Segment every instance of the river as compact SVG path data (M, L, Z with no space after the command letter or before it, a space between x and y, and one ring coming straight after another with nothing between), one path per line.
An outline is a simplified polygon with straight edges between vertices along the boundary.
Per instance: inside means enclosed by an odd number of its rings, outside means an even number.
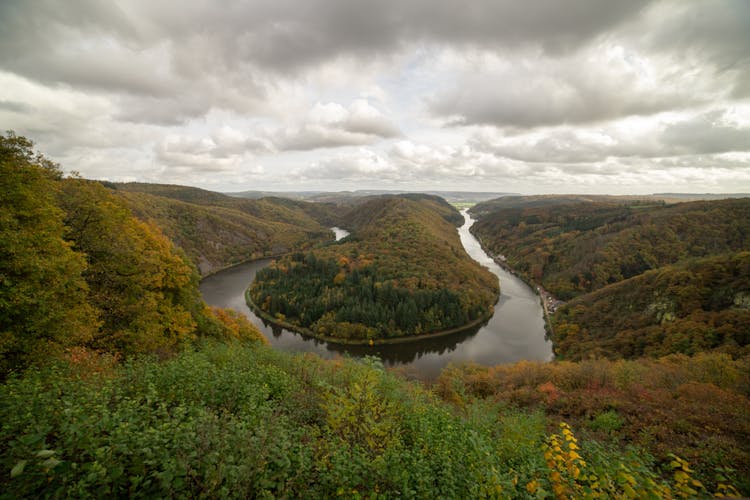
M539 298L526 284L497 265L482 249L478 241L468 230L474 222L464 209L465 224L458 229L461 241L469 255L499 277L501 292L493 317L485 324L467 332L408 343L376 346L348 346L332 344L266 324L251 311L245 303L244 292L254 278L257 271L268 265L268 259L239 265L206 278L201 282L200 289L204 299L209 305L231 308L243 313L264 333L273 347L281 350L297 352L313 352L327 358L345 354L353 356L375 355L381 358L386 366L399 367L409 376L422 379L434 379L448 363L472 361L484 365L509 363L521 360L550 360L552 356L552 345L545 337L543 313ZM348 232L333 227L337 239L346 236Z

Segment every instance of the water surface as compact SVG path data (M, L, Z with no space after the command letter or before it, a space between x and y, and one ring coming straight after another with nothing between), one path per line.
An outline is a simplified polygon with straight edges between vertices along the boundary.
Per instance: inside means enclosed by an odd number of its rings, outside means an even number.
M398 366L414 377L425 379L435 378L448 363L471 361L487 366L524 360L548 360L552 358L552 345L545 337L543 313L539 298L529 286L497 265L481 248L479 241L468 231L473 221L464 210L465 224L458 230L461 240L468 254L499 277L501 292L493 317L484 325L467 332L409 343L377 346L347 346L329 343L266 324L247 307L243 293L255 277L256 272L269 264L270 259L242 264L208 277L201 282L200 289L204 299L209 305L232 308L246 315L266 336L274 348L296 352L314 352L326 358L344 354L355 356L378 355L387 366ZM349 234L344 229L332 228L337 240Z

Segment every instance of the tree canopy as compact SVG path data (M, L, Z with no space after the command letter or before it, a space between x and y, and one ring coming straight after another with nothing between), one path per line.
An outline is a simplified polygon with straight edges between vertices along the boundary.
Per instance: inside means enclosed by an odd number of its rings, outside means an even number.
M172 349L188 340L203 336L262 338L255 328L230 315L212 313L202 301L197 287L198 275L193 265L154 225L138 220L124 201L98 182L63 177L57 165L34 151L32 142L11 132L0 138L0 316L0 375L57 354L74 345L126 355Z
M362 340L410 336L462 327L489 314L498 292L496 277L469 257L460 243L455 226L455 209L444 207L429 198L384 197L372 199L353 208L348 218L353 234L341 242L324 246L307 253L293 253L258 273L249 293L252 302L270 317L315 335L351 340Z

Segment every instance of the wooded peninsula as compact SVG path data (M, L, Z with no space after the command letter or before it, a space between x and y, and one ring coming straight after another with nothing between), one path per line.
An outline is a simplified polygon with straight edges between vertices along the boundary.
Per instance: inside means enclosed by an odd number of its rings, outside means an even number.
M467 255L459 240L454 223L463 222L463 217L443 200L436 197L396 197L375 198L357 205L342 220L353 233L342 241L326 245L306 253L296 252L281 259L259 272L247 295L253 305L288 327L334 340L364 343L386 339L402 339L470 327L489 317L498 293L497 278Z

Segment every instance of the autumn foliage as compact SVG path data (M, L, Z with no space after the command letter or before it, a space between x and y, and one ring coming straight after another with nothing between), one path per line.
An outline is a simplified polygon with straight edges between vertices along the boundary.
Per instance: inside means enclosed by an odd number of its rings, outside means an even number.
M373 199L353 208L347 222L354 233L344 240L315 249L307 253L294 252L259 272L248 293L251 302L273 320L283 321L285 326L304 329L306 333L345 340L362 341L392 337L406 337L461 327L487 317L497 296L497 279L468 256L462 247L455 228L456 216L461 217L453 208L430 198L386 197Z
M556 354L563 359L578 360L590 357L632 358L680 353L688 354L716 350L738 356L745 355L750 341L750 202L748 198L668 204L642 200L593 201L524 197L478 204L473 210L482 216L472 230L492 252L503 255L508 265L530 281L541 285L555 296L569 302L557 310L552 321L552 337Z
M691 464L694 478L713 491L720 482L718 476L726 476L726 469L733 469L733 482L747 489L750 485L740 479L750 477L750 425L744 415L750 414L750 358L734 360L726 354L704 353L693 357L674 355L656 359L622 360L591 360L580 362L524 362L493 367L484 367L472 364L450 367L443 371L436 384L437 391L446 399L461 405L476 398L506 404L519 408L541 410L553 421L564 421L579 429L583 439L607 442L619 447L635 445L648 452L668 470L672 453Z
M0 374L62 354L65 348L80 346L96 351L129 354L166 352L200 337L256 336L252 326L218 320L205 306L198 292L198 274L184 254L152 224L138 220L122 199L97 182L74 178L63 179L58 166L33 151L31 141L11 134L0 139L0 202L0 340Z

